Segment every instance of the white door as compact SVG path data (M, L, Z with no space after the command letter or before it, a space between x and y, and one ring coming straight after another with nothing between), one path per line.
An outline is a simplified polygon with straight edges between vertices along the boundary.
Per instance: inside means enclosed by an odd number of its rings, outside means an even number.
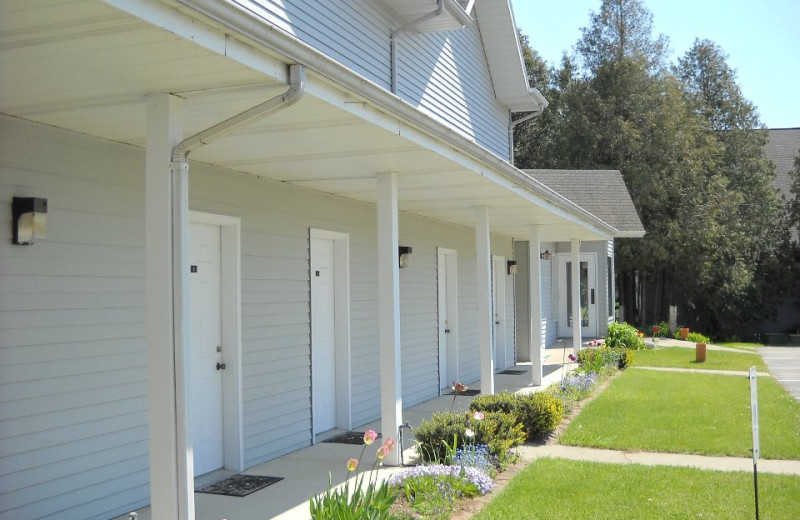
M579 271L580 275L580 289L579 287L581 333L582 337L595 337L597 333L597 300L598 296L596 282L596 258L594 254L581 254ZM559 310L559 336L571 336L573 323L572 308L572 263L570 254L559 254L558 258Z
M224 466L223 437L222 385L224 356L221 340L221 285L220 242L221 228L215 225L191 223L189 237L189 257L190 261L189 292L191 312L190 319L190 344L191 358L190 375L191 401L190 422L194 460L194 475L201 475L220 468Z
M505 282L506 266L505 257L499 256L492 256L492 296L493 328L493 358L495 371L501 371L507 368L505 357L506 345L506 339L505 328L506 324L505 315Z
M456 251L438 247L437 254L438 325L439 329L439 373L440 389L449 389L453 381L458 381L458 309L456 263Z
M312 333L312 374L313 396L313 428L315 433L324 432L336 427L336 391L335 322L335 296L334 239L312 237L311 242L311 311Z

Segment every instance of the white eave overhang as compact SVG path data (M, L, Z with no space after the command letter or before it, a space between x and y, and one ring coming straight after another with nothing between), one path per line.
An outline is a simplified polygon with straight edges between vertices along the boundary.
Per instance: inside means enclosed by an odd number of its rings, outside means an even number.
M481 32L492 78L496 98L512 112L542 112L547 106L547 102L537 89L530 87L523 58L516 25L510 0L481 0L476 2L474 8Z
M301 63L308 71L308 94L297 106L193 153L192 157L199 162L369 203L375 200L375 171L398 171L401 180L400 209L410 213L468 227L474 226L474 206L484 205L490 207L493 231L512 237L526 237L531 224L541 224L543 240L575 238L586 240L607 239L618 235L617 229L544 186L499 157L333 59L237 5L213 0L176 0L172 8L157 0L85 2L80 11L47 11L53 20L78 24L69 38L44 32L39 47L15 47L4 62L13 73L0 78L0 112L136 146L144 145L141 101L148 92L174 92L185 97L185 130L202 129L280 92L288 63ZM110 12L107 3L148 22ZM29 9L25 0L16 0L16 8ZM152 61L153 53L169 57L163 61ZM88 60L85 48L95 49ZM25 85L38 85L35 93ZM60 22L46 27L68 26ZM41 104L43 95L51 102Z
M471 23L472 19L468 13L456 0L444 0L442 13L421 23L417 24L410 30L422 33L431 32L458 30ZM402 25L426 15L436 10L438 6L437 0L374 0L384 5L398 16L398 25Z

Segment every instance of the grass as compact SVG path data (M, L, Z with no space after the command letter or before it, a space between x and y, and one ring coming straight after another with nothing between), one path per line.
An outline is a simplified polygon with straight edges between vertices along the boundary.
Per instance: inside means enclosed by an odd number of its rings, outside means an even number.
M480 520L520 519L525 520L558 518L568 520L573 519L636 520L702 518L711 519L754 518L754 507L752 475L747 472L722 472L663 466L618 465L551 459L538 459L509 482L508 486L473 519ZM759 474L760 518L775 520L796 519L800 510L800 476Z
M710 455L747 457L752 444L750 414L750 392L747 378L703 373L683 373L628 370L610 384L605 392L588 404L560 438L562 444L611 449L673 452ZM776 459L800 459L800 405L772 377L759 377L758 384L761 452L762 457Z
M757 366L759 371L767 371L767 367L760 356L756 354L707 350L706 361L701 363L695 361L695 350L678 347L667 347L654 350L635 351L634 365L639 366L688 368L698 369L748 371L751 366Z

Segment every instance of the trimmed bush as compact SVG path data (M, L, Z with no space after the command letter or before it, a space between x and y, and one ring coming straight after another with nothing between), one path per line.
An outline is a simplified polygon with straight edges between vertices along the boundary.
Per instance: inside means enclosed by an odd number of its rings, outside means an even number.
M418 449L424 462L450 463L457 450L471 444L487 446L491 455L496 458L502 468L508 463L511 449L524 443L525 435L522 425L518 424L514 416L500 412L484 412L484 419L476 419L472 412L453 413L449 412L437 412L428 420L423 420L414 434L420 443ZM467 435L467 429L471 430L472 436Z
M547 392L539 392L520 396L520 410L519 414L523 427L527 434L527 441L536 441L545 438L550 432L554 431L563 418L564 414L564 405L562 401L553 395Z
M636 328L626 323L611 323L608 327L608 333L605 340L606 347L622 347L634 350L641 350L646 348L644 341L638 336Z
M556 428L563 418L564 412L563 402L552 394L543 392L528 394L511 394L504 392L499 394L478 396L470 403L470 410L488 413L499 413L511 415L516 425L521 425L526 441L535 441L543 438Z

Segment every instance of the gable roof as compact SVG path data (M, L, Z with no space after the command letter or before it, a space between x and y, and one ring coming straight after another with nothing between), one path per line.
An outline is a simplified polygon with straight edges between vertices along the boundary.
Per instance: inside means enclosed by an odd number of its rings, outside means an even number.
M643 237L645 231L620 172L616 170L567 170L545 169L528 169L523 172L618 230L618 237Z
M789 173L794 167L794 160L800 153L800 128L784 128L780 129L768 129L768 140L765 150L767 157L775 163L776 169L776 173L773 184L779 191L787 201L794 199L791 190L791 181Z

